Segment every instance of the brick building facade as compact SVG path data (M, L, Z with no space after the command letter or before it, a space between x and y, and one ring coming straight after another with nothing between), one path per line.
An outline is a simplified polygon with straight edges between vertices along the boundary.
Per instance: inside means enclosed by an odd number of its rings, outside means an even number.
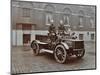
M50 24L50 21L53 20L56 27L56 30L58 26L60 22L60 21L64 21L63 22L66 27L70 27L72 31L76 32L78 39L83 39L85 41L95 41L95 36L96 22L95 20L96 8L95 6L81 5L77 5L65 4L49 3L37 2L21 1L13 0L11 3L11 25L12 29L11 33L12 40L11 38L12 44L13 45L18 45L16 46L27 44L29 43L37 37L34 36L39 35L46 35L48 32L48 28Z

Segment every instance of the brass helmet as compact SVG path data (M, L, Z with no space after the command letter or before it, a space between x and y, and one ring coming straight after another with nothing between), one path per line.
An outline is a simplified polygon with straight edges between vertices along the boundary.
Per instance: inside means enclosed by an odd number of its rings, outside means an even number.
M54 22L54 20L49 21L51 22L52 25Z
M60 24L63 25L63 20L60 20Z

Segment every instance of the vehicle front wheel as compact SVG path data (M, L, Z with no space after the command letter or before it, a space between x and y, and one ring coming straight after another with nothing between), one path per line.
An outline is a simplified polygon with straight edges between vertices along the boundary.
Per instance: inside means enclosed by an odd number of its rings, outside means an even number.
M67 60L67 52L64 46L62 45L57 45L54 52L54 56L57 62L63 64L61 63L65 63Z
M34 55L37 55L35 56L39 55L39 46L37 42L36 41L32 41L31 46L31 47L33 51Z
M83 51L78 51L76 55L78 57L76 58L80 58L79 59L83 57L85 53L85 49L81 50Z

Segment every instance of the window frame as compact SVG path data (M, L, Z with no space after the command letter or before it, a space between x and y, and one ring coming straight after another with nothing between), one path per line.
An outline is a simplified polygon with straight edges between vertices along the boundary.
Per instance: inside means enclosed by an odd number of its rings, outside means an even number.
M79 40L84 40L84 34L80 33L82 34L79 34Z
M91 28L95 28L93 18L90 18L90 24Z
M70 25L70 21L69 23L70 19L69 21L69 15L65 15L64 14L63 19L65 25ZM66 22L67 22L67 23L66 24Z
M30 17L30 8L22 8L22 13L23 17Z
M91 33L91 40L94 40L95 38L95 34L93 33ZM92 38L92 36L93 36L93 37Z
M55 20L53 18L53 13L51 12L46 12L45 19L46 17L45 22L46 20L45 24L48 25L52 24L51 23L50 24L51 20Z

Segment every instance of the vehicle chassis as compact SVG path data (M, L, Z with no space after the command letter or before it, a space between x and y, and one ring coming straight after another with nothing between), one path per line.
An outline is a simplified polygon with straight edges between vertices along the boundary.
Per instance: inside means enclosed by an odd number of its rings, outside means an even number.
M46 39L45 42L42 42L38 40L33 40L31 44L31 49L32 47L33 52L35 55L39 55L41 52L45 52L50 53L54 55L54 57L58 63L63 63L67 62L67 59L72 56L74 55L75 56L78 58L82 58L84 56L85 52L84 45L84 41L82 40L70 39L64 38L66 39L57 39L56 37L57 40L53 42L46 42Z

